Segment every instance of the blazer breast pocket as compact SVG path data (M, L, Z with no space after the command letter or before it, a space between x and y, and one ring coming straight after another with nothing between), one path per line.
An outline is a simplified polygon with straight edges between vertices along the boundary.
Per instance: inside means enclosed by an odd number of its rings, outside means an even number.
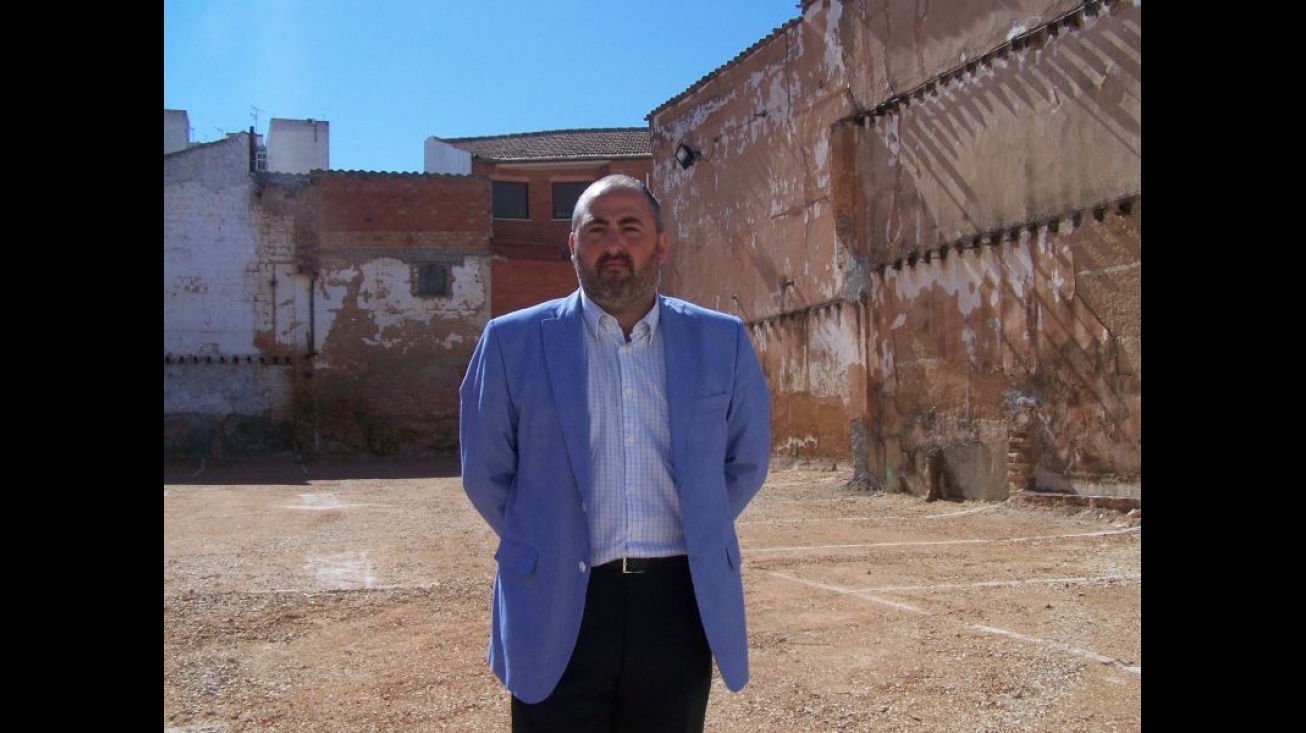
M724 414L728 406L730 397L729 393L721 393L695 398L691 404L690 415L697 416L707 413L718 412Z
M695 399L691 405L687 422L687 444L694 455L701 459L720 460L725 454L730 396L727 392Z

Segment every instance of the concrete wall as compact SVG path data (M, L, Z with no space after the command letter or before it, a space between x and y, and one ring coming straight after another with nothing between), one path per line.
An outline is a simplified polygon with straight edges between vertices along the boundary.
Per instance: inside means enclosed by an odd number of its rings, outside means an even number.
M1141 491L1141 7L1133 3L942 3L887 2L804 2L804 16L651 114L654 186L674 216L672 253L665 281L668 291L748 319L772 388L776 455L853 463L855 484L939 497L1004 498L1013 488L1138 495ZM703 152L702 160L682 171L671 155L681 141Z
M172 110L164 109L164 155L186 149L189 145L189 135L190 129L187 111L181 110Z

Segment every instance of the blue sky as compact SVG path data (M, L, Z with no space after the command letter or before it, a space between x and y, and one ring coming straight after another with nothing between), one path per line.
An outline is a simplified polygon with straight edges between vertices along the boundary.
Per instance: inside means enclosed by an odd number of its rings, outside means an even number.
M794 0L322 0L164 0L164 108L188 112L192 142L208 142L253 126L263 135L271 118L327 120L330 124L331 169L406 172L422 171L424 140L430 136L451 138L579 128L645 126L647 114L802 12Z

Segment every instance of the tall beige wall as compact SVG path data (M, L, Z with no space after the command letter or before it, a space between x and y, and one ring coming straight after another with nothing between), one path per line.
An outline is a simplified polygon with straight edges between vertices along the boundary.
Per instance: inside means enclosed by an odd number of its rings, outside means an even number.
M805 2L803 16L651 114L655 186L671 215L673 249L665 280L669 292L733 312L749 321L773 391L776 456L850 461L857 483L930 495L1002 498L1014 487L1134 494L1141 493L1141 6L1133 3L941 2L836 2ZM671 153L682 141L703 152L702 160L683 171Z

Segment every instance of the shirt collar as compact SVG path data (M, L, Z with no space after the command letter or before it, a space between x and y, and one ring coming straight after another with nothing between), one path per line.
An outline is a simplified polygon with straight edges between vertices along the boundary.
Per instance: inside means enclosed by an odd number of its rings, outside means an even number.
M587 328L592 335L600 333L599 323L604 316L610 316L603 308L590 299L582 287L580 293L582 312ZM660 321L660 296L656 296L652 308L639 320L648 326L650 337L655 335ZM635 328L638 329L638 322Z

